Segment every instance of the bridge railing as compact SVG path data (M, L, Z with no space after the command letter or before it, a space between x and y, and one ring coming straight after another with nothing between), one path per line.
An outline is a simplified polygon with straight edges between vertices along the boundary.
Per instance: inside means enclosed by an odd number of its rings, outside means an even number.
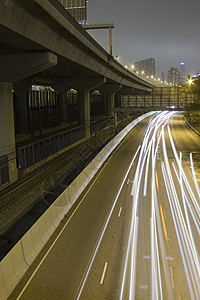
M155 108L159 109L172 108L179 108L183 109L185 108L190 104L195 102L197 98L197 95L193 94L181 94L181 88L179 87L174 87L170 88L166 87L155 87L157 88L153 88L153 93L150 95L141 94L122 96L121 105L122 107L139 108Z
M32 166L54 154L76 142L84 138L85 136L85 127L84 125L66 131L56 135L51 136L28 145L21 147L17 149L17 155L19 171L20 175L22 175L23 171Z

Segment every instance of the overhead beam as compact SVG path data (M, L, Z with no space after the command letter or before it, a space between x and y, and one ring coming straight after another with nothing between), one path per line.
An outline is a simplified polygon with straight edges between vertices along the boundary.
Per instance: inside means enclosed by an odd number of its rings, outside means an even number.
M0 55L0 70L1 68L0 77L0 82L16 82L31 76L54 66L57 64L57 57L55 54L51 53L47 52L49 53L32 53L14 54Z

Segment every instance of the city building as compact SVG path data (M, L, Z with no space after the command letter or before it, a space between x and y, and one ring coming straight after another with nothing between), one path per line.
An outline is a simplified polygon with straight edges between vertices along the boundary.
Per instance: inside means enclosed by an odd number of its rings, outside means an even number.
M87 22L87 8L88 0L59 0L60 2L65 8L80 24L85 25Z
M160 77L162 83L163 82L165 81L165 77L164 72L161 72L161 79Z
M137 71L140 73L144 72L146 76L153 76L151 75L155 76L155 59L153 58L149 58L144 60L138 61L134 63L135 69Z
M185 82L186 78L185 77L185 63L183 62L181 62L179 66L180 80L180 82Z
M180 82L180 73L177 68L173 67L172 66L168 72L168 83L174 84L173 85L181 83Z

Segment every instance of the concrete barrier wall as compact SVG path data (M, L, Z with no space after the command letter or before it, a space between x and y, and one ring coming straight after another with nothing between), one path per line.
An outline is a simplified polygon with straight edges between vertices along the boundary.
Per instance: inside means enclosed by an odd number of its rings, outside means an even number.
M9 295L17 284L43 247L55 230L65 215L70 209L85 188L109 156L124 138L133 128L136 124L155 113L156 112L149 112L135 120L126 127L107 144L97 155L92 161L75 179L47 210L13 248L0 263L0 300L4 300L8 298Z

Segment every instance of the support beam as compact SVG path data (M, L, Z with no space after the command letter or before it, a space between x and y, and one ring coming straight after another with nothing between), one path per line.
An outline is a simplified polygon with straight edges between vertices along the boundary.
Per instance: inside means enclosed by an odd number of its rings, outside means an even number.
M122 86L122 84L118 83L106 83L104 84L100 87L98 88L101 93L109 94L116 93L117 91L121 90Z
M89 139L91 135L90 128L90 92L87 90L81 90L79 93L79 123L85 125L85 136L88 140Z
M134 88L125 86L123 86L119 91L120 94L125 95L129 95L133 93L134 92Z
M15 118L16 133L25 134L27 134L29 131L28 123L30 121L28 117L27 110L28 106L27 105L27 94L28 90L30 93L32 84L31 79L28 79L17 82L16 81L13 85L14 94L15 104L14 102L15 107L16 119Z
M91 91L98 88L106 82L106 78L104 77L96 77L92 78L88 78L80 80L79 79L76 83L75 81L73 87L79 90L79 110L78 108L79 113L79 123L85 125L85 134L87 139L89 139L91 134L90 131L90 117L91 113L90 112L90 91ZM73 82L70 81L70 83L74 83Z
M15 141L14 124L13 101L13 95L12 88L13 88L11 83L4 83L0 82L0 138L0 157L4 157L8 160L9 180L11 182L13 182L17 180L18 176L18 172L16 162L16 154Z
M70 89L70 87L66 84L53 84L55 85L51 85L54 90L58 93L59 100L60 118L60 123L67 124L67 93Z
M102 76L97 76L95 77L85 77L87 78L79 77L80 78L76 77L75 79L67 79L65 80L66 84L67 84L73 88L77 90L86 90L90 91L99 88L106 83L106 78Z
M16 54L0 55L0 70L1 68L0 77L0 82L15 82L26 78L45 70L54 66L57 64L57 56L52 53L26 53L22 54Z

